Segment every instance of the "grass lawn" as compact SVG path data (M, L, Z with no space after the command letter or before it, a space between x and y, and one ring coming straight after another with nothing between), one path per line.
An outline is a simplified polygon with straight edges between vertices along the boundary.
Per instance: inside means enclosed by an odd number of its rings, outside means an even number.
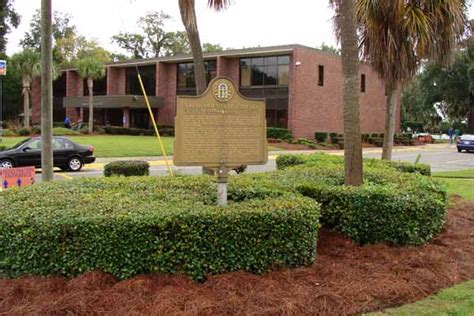
M447 172L437 172L432 175L446 185L448 189L449 194L456 194L461 196L465 199L469 200L474 201L474 169L470 169L466 170Z
M92 145L95 149L95 157L137 157L158 156L162 156L159 144L156 137L152 136L138 136L116 135L99 135L89 136L86 135L82 136L66 136L74 141L81 144ZM173 137L162 137L162 138L167 156L173 154ZM26 138L24 137L3 137L0 145L11 146ZM269 145L269 150L278 150L277 148L271 147Z
M474 315L474 281L469 281L442 291L438 294L412 304L406 305L399 308L391 309L382 312L371 314L370 315L375 316L390 315L401 316L424 315L428 316L455 315L463 316Z

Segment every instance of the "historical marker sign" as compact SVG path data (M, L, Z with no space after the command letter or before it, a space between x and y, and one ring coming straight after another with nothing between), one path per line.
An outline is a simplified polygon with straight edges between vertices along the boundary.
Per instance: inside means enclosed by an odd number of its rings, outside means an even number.
M178 166L203 166L211 168L230 168L245 165L256 165L265 164L268 159L266 134L265 103L264 99L249 99L241 96L237 89L229 79L221 77L213 80L204 94L200 96L182 96L177 98L177 113L175 125L176 131L175 141L174 164Z

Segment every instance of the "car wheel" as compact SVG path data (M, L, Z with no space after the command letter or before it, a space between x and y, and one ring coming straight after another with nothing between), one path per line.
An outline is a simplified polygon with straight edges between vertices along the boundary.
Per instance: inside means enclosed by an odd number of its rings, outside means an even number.
M12 161L8 159L5 159L0 161L0 168L4 168L6 169L13 168L14 166L14 165L13 161Z
M74 172L80 171L82 168L83 164L81 159L77 157L72 157L74 158L70 158L67 165L68 169Z
M463 151L462 150L458 148L457 150L459 153Z

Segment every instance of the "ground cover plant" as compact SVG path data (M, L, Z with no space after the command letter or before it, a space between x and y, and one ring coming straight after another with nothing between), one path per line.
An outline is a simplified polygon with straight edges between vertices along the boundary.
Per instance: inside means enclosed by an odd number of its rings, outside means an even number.
M311 264L315 258L315 249L319 224L319 205L311 199L281 191L270 191L249 185L230 192L230 204L224 208L216 207L216 185L211 177L189 177L149 177L82 179L77 181L46 183L21 190L10 190L0 194L1 202L10 207L0 209L0 275L13 277L27 274L72 276L96 269L111 273L118 278L126 278L139 274L154 273L183 273L201 281L206 275L239 270L261 273L273 267L291 267Z

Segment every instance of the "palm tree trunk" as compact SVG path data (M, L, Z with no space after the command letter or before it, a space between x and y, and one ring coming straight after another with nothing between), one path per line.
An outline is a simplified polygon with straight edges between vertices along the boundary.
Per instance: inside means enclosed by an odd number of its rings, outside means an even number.
M87 81L89 96L89 113L88 130L88 134L92 134L93 132L93 118L94 114L93 99L93 80L92 78L88 78Z
M362 139L361 141L359 104L359 76L358 41L356 31L356 26L355 5L354 0L345 0L340 3L341 35L341 49L344 81L343 92L344 135L345 184L357 186L363 184Z
M397 88L398 85L388 84L387 87L387 96L386 100L387 104L386 109L386 118L385 125L383 146L382 159L387 160L391 160L394 143L394 139L396 118L397 94L398 89Z
M53 159L52 136L53 107L52 104L52 15L51 0L42 0L41 3L41 83L41 137L42 141L41 158L42 181L49 181L53 180Z
M23 81L23 95L24 119L23 117L24 128L29 129L30 127L30 114L29 107L30 109L29 102L30 104L29 99L30 87L29 83L26 78Z
M196 91L198 95L203 93L207 87L207 82L205 74L204 64L202 50L195 11L194 0L179 0L179 4L181 16L183 23L184 24L192 52L194 64L194 70L196 85Z

